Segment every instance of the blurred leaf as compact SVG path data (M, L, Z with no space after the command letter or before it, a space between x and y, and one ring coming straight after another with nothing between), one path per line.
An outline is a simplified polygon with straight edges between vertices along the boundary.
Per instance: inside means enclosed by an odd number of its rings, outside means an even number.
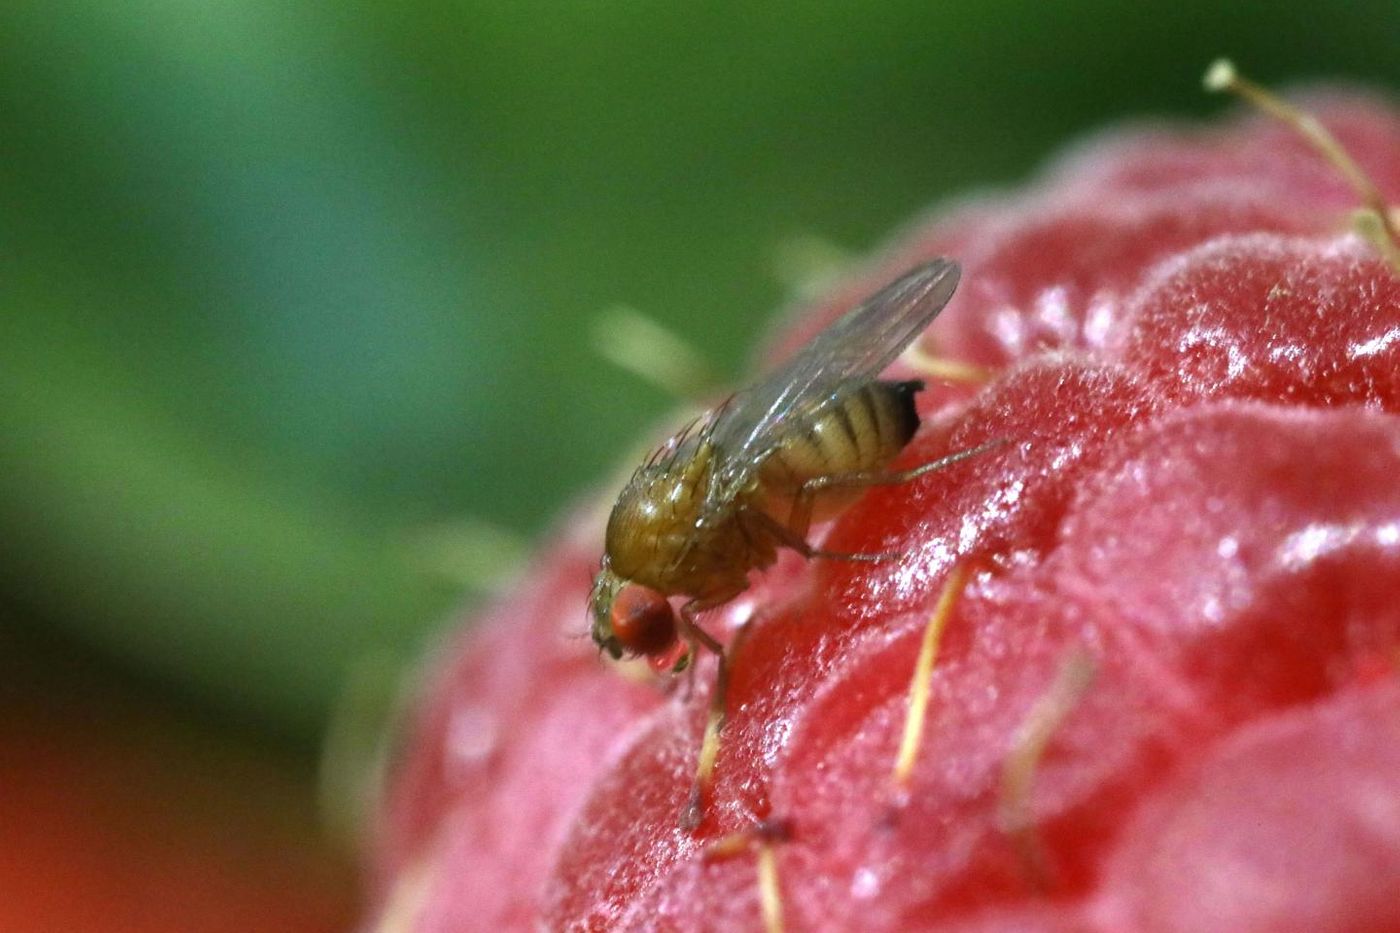
M15 0L0 11L0 99L8 119L0 146L0 583L131 662L305 734L319 727L346 666L365 650L409 657L454 594L412 565L400 543L415 529L466 520L534 532L582 485L598 477L669 402L587 350L590 323L605 306L638 307L734 375L783 291L771 272L780 244L801 233L857 253L946 193L1016 180L1076 133L1122 115L1214 109L1197 89L1201 67L1225 52L1266 82L1323 74L1396 84L1392 3L1030 3L775 3L352 2Z

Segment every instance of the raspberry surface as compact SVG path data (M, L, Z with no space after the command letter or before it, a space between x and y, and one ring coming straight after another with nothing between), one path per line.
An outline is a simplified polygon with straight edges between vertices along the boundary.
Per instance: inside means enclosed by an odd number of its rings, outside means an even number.
M585 642L583 608L602 542L598 506L567 520L519 586L447 645L423 686L380 813L376 861L380 916L410 917L409 929L763 929L753 856L707 859L712 842L766 820L784 820L789 837L774 844L785 919L790 930L1400 930L1400 343L1400 278L1345 226L1355 198L1341 178L1286 128L1252 115L1212 128L1146 127L1099 136L1059 160L1026 192L971 203L914 227L826 300L797 310L771 347L770 363L913 262L947 253L963 263L963 287L923 339L925 349L997 370L980 390L934 389L920 398L926 423L897 463L910 466L1000 436L1010 445L904 486L873 490L823 532L831 550L902 550L904 559L875 565L783 559L741 597L703 621L721 639L750 622L735 664L712 807L696 832L680 828L703 724L710 669L703 658L693 692L621 675ZM1027 804L1042 874L1035 878L1003 818L1002 770L1029 715L1076 652L1092 661L1097 676L1050 737ZM1330 92L1303 98L1393 202L1400 201L1400 111L1360 93ZM903 794L890 785L919 639L951 566L961 560L977 568L943 635L921 753Z

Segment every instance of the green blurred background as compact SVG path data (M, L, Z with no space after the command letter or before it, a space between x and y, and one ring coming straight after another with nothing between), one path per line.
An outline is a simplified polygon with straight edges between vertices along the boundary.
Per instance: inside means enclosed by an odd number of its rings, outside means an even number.
M857 253L934 200L964 189L1015 183L1074 135L1127 115L1191 115L1221 108L1198 90L1202 68L1222 52L1270 84L1333 76L1391 87L1400 83L1400 7L1390 2L1041 2L739 3L396 0L389 2L7 0L0 18L0 596L7 624L80 651L204 722L232 722L287 749L314 749L347 674L365 659L412 660L493 556L503 558L605 472L671 401L589 351L591 321L602 308L623 302L667 324L733 376L783 294L782 245L808 235Z

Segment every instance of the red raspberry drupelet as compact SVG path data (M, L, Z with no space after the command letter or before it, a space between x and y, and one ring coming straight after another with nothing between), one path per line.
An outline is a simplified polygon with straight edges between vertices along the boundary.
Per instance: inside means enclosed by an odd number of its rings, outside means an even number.
M425 680L378 816L376 916L385 929L437 932L500 929L761 930L765 921L753 852L706 858L716 840L776 820L787 830L771 847L784 922L790 930L1330 931L1400 929L1400 280L1346 224L1357 196L1289 127L1250 115L1216 128L1143 127L1099 136L1058 161L1027 192L969 202L914 226L826 301L797 310L773 348L770 363L909 265L942 254L959 259L964 285L922 341L925 350L996 371L980 390L935 387L920 397L926 423L895 466L909 466L1001 436L1009 447L900 487L875 489L828 528L825 547L843 551L903 550L905 559L879 564L805 562L791 554L704 623L722 641L753 620L735 664L710 813L696 833L680 828L705 716L708 658L690 695L624 676L583 641L585 600L603 540L597 507L568 520L519 585L448 645ZM1400 111L1362 93L1327 93L1304 100L1394 203L1400 200ZM919 754L902 794L890 784L923 628L955 561L975 568L943 635ZM1028 721L1074 655L1090 661L1096 675L1050 733L1026 794L1023 832L1009 832L1003 774Z

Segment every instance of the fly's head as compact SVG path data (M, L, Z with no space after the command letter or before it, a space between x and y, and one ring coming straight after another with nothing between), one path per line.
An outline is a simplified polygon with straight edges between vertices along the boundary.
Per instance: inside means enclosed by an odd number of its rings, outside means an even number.
M595 578L589 599L589 613L591 621L591 636L596 645L614 659L622 658L623 646L614 632L611 616L618 592L625 586L627 581L613 573L606 558L602 566Z
M654 661L666 658L674 653L678 638L676 617L669 600L660 592L622 578L613 572L606 560L595 579L589 603L591 619L591 634L596 645L614 659L620 659L624 653Z
M589 601L592 637L597 646L616 660L626 654L645 658L655 666L678 668L688 662L688 652L672 660L678 646L678 622L667 595L688 592L676 584L676 570L697 528L704 503L713 459L713 448L699 437L682 435L661 449L631 477L614 506L607 524L603 564L595 579Z

